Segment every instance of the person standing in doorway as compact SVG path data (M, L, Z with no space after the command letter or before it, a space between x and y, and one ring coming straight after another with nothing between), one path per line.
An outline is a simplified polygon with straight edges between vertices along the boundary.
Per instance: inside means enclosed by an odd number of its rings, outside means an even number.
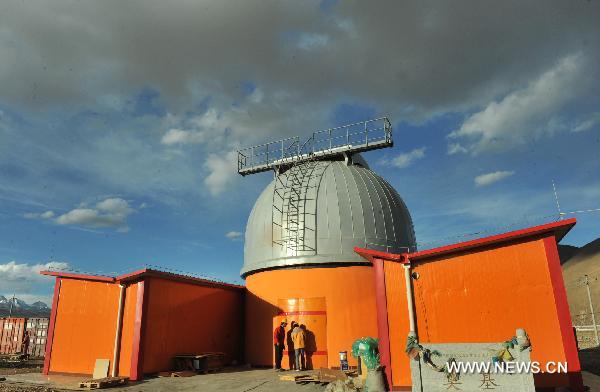
M285 328L287 325L287 319L283 318L281 321L280 326L276 327L273 333L273 338L275 354L275 369L282 372L281 363L283 357L284 345L286 335L285 332Z
M306 370L305 355L305 351L306 343L305 345L306 337L305 328L306 328L304 324L300 326L296 325L292 333L292 337L295 351L295 355L296 371Z
M23 336L21 343L21 354L25 356L24 357L25 359L29 359L28 348L29 348L30 340L30 335L28 330L26 330Z

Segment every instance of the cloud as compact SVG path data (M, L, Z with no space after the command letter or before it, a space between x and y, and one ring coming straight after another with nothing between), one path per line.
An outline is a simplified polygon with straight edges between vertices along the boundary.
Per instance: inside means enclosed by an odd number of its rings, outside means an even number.
M234 5L228 2L184 2L168 6L159 0L133 1L129 7L116 7L110 2L71 3L67 0L57 0L51 5L34 5L27 2L1 2L0 15L11 15L1 21L0 38L2 102L7 108L0 124L4 145L17 146L13 152L2 151L0 161L16 162L28 172L22 183L12 182L16 193L63 199L86 186L90 194L117 193L176 203L182 194L199 194L202 182L219 195L235 181L216 175L220 167L207 157L237 148L340 124L331 115L343 101L365 103L393 119L419 123L443 114L482 111L482 105L514 93L548 70L548 65L572 53L584 53L587 65L600 62L599 8L597 3L549 1L544 4L548 12L539 13L539 5L501 2L485 5L475 1L424 7L417 3L385 2L376 9L363 2L335 2L325 13L317 2L290 2L277 6L257 0L250 0ZM140 110L136 92L146 89L154 90L158 96L149 106L162 105L161 110ZM45 182L52 167L59 175L53 191L44 196L32 184ZM589 89L581 92L581 101L591 101L600 84L600 78L590 77ZM478 134L459 143L474 154ZM28 121L30 130L20 122L10 120L13 110ZM246 81L257 87L250 95L241 87ZM198 167L207 169L198 178ZM455 43L461 42L458 56Z
M514 175L514 171L497 171L495 172L487 173L482 175L476 176L474 179L475 185L478 187L487 186L497 182Z
M409 166L417 160L423 159L425 156L426 147L420 147L422 148L417 148L409 152L399 154L388 162L387 163L398 168L405 168Z
M5 59L0 70L0 82L5 100L31 106L67 103L96 102L102 97L119 97L125 92L152 85L174 106L196 101L198 91L217 100L226 97L237 100L241 95L239 83L250 78L269 96L279 90L294 95L316 108L324 94L346 96L373 103L384 111L395 110L417 118L476 105L508 92L540 72L549 61L572 50L586 50L595 56L599 50L598 5L590 2L569 3L549 1L543 4L550 12L540 13L538 4L498 2L488 6L473 1L424 7L419 3L385 1L375 9L368 4L339 2L323 13L317 2L290 2L277 6L258 0L248 0L240 4L185 2L170 6L158 1L133 1L129 7L116 7L108 1L74 5L67 0L58 0L52 6L10 2L1 5L0 14L12 16L3 20L0 41L0 51ZM314 48L328 48L314 58ZM459 56L456 50L456 42L461 42ZM464 28L465 19L469 21L469 29Z
M329 43L329 38L327 35L314 33L302 33L299 38L298 43L298 47L304 50L310 50L325 46Z
M40 271L51 269L68 269L70 265L66 262L52 261L45 263L32 264L26 263L19 263L15 261L11 261L0 265L0 286L2 291L0 294L5 294L12 295L13 292L21 299L25 299L24 294L31 296L49 293L52 283L52 278L38 274Z
M584 120L579 122L572 130L574 132L581 132L589 130L600 124L600 112L596 112Z
M129 202L121 198L111 197L97 202L94 207L87 207L84 203L78 207L54 218L55 214L52 210L41 213L27 213L23 216L29 219L52 219L55 224L62 225L72 225L90 228L113 228L121 232L129 231L126 220L136 210L129 205Z
M28 219L49 219L54 217L55 215L54 211L49 210L42 213L31 213L33 212L25 213L23 216Z
M161 143L166 145L181 144L186 144L201 143L205 141L205 134L200 132L187 131L178 129L171 129L161 138Z
M502 151L552 133L558 130L565 128L560 118L555 116L587 87L584 82L587 78L586 60L582 54L564 56L558 63L535 79L526 87L512 92L499 101L493 101L482 110L468 117L457 130L450 134L450 139L460 139L469 145L465 148L473 154L477 154L488 151ZM449 147L449 151L459 152L463 150Z
M233 241L237 241L242 239L243 233L238 231L230 231L225 234L225 237Z
M449 144L448 145L448 149L447 151L448 155L452 155L462 153L466 153L469 151L459 143L451 143Z
M204 179L204 183L212 197L218 196L224 192L226 188L236 180L238 176L236 164L237 162L237 151L231 151L220 155L222 154L209 154L204 166L208 174Z

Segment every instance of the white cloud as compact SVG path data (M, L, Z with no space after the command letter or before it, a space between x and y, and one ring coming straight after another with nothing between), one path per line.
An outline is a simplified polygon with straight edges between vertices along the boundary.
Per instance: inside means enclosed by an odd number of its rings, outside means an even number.
M469 151L459 143L451 143L449 144L448 145L448 152L447 150L448 155L452 155L460 153L466 153Z
M597 125L600 124L600 112L596 112L584 120L579 122L572 130L574 132L582 132L591 129Z
M399 154L399 155L394 158L388 163L398 168L404 168L410 166L414 161L419 160L424 158L426 149L425 147L421 147L413 150L409 152Z
M197 144L207 142L210 133L211 138L215 137L215 131L224 131L228 126L227 122L216 109L211 108L201 115L195 116L185 121L180 120L175 116L171 115L170 122L184 122L189 129L172 128L162 136L161 143L165 145L186 144ZM263 96L261 90L257 89L248 97L251 101L257 103L261 101Z
M54 211L49 210L42 213L31 213L33 212L25 213L23 216L28 219L49 219L54 217L55 215Z
M215 154L209 154L207 159L204 165L209 174L205 177L204 182L212 196L217 196L223 193L228 186L238 177L236 165L237 153L236 151L231 151L223 155Z
M36 294L46 293L50 291L52 283L52 278L46 276L40 275L40 271L51 269L68 269L70 265L66 262L52 261L51 262L34 264L23 263L19 263L15 261L11 261L0 265L0 287L3 293L10 295L15 292L18 298L28 301L33 296L40 299Z
M30 219L52 219L53 222L59 225L74 225L89 228L113 228L121 232L125 232L130 231L126 221L129 216L136 211L126 200L119 198L114 197L107 198L96 203L94 207L88 207L84 202L78 207L56 217L54 211L46 211L42 213L25 213L24 217Z
M490 102L483 110L472 115L465 120L459 129L450 134L450 138L460 138L470 143L466 148L473 154L494 150L503 150L556 131L557 127L562 128L560 119L555 117L558 112L574 98L578 96L581 89L585 87L585 74L584 59L582 55L571 55L562 58L554 67L544 73L526 87L512 92L499 101ZM449 146L449 151L459 151Z
M193 131L189 131L177 129L171 129L161 138L161 143L166 145L181 144L189 144L200 143L204 142L205 138L205 134L201 132Z
M240 240L243 235L243 233L238 231L229 231L229 232L225 234L225 237L233 241L235 241Z
M134 211L126 200L119 198L108 198L102 201L101 201L96 204L96 208L101 211L114 215L119 215L126 216L130 214Z
M498 171L494 172L488 173L481 175L474 178L475 185L478 187L491 185L492 184L514 175L514 171Z

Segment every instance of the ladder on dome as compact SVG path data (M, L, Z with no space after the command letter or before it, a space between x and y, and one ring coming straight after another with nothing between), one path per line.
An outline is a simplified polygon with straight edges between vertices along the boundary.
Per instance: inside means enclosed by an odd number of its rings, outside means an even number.
M273 170L276 174L272 206L272 243L281 247L288 256L310 255L316 253L317 198L318 184L326 166L320 165L318 161L360 152L384 148L393 146L391 123L387 117L379 118L314 132L307 140L301 143L298 136L243 149L238 151L238 173L243 176Z
M295 256L307 253L311 254L316 252L316 208L318 184L325 169L325 165L319 165L317 160L305 161L301 164L296 164L289 168L285 173L281 173L276 176L273 196L272 223L272 242L282 247L288 255Z

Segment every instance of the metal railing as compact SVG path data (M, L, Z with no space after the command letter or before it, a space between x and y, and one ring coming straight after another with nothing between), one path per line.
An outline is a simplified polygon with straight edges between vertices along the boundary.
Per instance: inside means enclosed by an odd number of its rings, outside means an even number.
M243 175L270 170L274 168L318 157L322 158L339 154L364 151L387 147L392 145L392 126L387 116L313 132L311 136L303 142L296 136L243 149L238 151L238 172Z

